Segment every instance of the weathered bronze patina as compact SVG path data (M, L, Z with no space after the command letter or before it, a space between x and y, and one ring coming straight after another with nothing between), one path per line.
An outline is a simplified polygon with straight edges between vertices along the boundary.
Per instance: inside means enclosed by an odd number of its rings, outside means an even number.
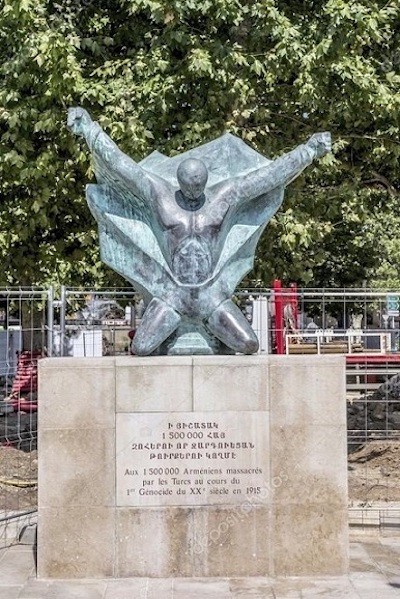
M211 142L172 158L154 152L138 164L125 155L82 107L69 110L68 125L73 132L85 138L93 157L97 184L87 185L87 201L99 227L102 260L128 280L143 295L147 307L133 342L133 349L138 355L171 354L255 353L258 348L258 340L246 318L231 299L236 286L252 268L257 243L264 228L283 201L285 187L316 159L330 150L330 134L317 132L307 142L273 161L269 160L232 135L226 134Z

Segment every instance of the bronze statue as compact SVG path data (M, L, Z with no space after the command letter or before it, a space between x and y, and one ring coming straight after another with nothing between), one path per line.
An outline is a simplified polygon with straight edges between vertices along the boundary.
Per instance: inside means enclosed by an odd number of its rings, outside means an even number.
M248 321L231 299L236 286L252 267L256 245L264 228L283 201L285 187L314 160L330 151L330 134L317 132L307 143L272 161L260 155L238 138L229 134L178 156L167 158L156 151L138 164L123 153L83 108L72 108L69 112L68 125L73 132L85 138L93 156L97 184L86 187L88 204L99 225L101 254L103 261L130 281L135 288L142 293L147 307L133 341L133 350L137 355L164 354L255 353L258 349L258 340Z

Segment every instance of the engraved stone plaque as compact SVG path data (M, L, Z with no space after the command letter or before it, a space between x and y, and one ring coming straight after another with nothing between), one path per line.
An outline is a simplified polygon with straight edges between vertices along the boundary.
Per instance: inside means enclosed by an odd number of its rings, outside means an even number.
M201 412L143 413L120 413L116 415L116 475L117 507L139 506L159 506L235 505L250 502L255 505L268 503L269 495L269 439L268 412Z

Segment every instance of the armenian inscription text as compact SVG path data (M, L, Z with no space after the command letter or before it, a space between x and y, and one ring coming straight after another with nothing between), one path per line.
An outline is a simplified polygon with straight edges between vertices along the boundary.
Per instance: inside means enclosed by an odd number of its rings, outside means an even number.
M253 503L265 503L268 498L268 412L182 412L167 413L117 413L117 452L116 463L117 485L117 506L143 506L236 504L251 498Z

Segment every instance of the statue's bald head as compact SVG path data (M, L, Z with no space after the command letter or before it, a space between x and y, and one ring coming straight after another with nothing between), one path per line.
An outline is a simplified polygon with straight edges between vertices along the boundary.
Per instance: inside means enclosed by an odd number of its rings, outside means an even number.
M201 160L195 159L187 159L181 162L177 170L177 178L182 192L185 197L192 200L199 198L204 191L208 176L208 172L206 166Z

